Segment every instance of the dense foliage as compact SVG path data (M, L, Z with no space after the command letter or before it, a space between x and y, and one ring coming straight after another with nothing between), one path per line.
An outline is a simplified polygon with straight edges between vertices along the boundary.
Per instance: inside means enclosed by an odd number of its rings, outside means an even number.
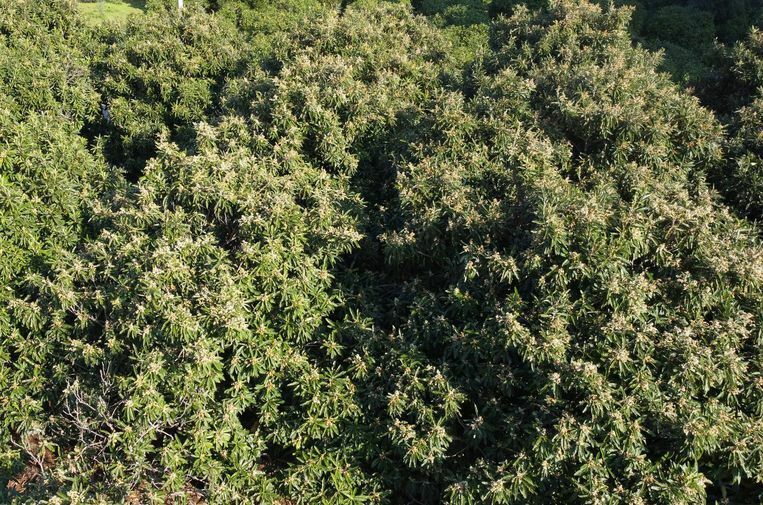
M634 9L579 0L490 3L475 1L358 2L218 0L193 4L178 14L170 1L152 1L143 17L97 28L83 23L68 0L14 0L0 14L0 496L10 503L756 503L763 500L763 251L757 220L763 215L763 36L755 28L755 3L731 2L726 10L694 2L643 2ZM653 48L670 43L704 59L703 86L690 91Z
M758 29L753 29L748 38L738 43L726 52L720 68L719 78L707 87L707 96L721 116L728 122L729 138L727 144L728 153L726 162L710 172L711 180L722 192L727 200L740 214L759 221L763 214L763 34Z

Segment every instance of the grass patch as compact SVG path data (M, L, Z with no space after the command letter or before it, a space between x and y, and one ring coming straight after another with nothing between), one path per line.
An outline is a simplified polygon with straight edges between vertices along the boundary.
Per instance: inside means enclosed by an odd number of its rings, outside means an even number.
M86 20L92 24L100 24L109 21L123 22L129 17L133 15L142 14L145 8L145 0L99 0L94 2L78 2L78 8Z

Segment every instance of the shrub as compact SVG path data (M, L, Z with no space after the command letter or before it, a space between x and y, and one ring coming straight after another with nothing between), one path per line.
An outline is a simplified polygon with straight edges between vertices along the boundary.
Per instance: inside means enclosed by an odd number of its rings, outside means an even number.
M722 138L713 117L655 72L656 59L630 45L624 11L603 11L581 2L558 2L549 13L532 16L523 10L494 27L495 58L475 75L473 98L466 103L456 95L428 107L432 129L411 144L421 146L395 166L396 192L380 240L389 268L364 282L379 302L367 309L406 356L402 371L378 371L372 391L387 391L392 460L384 471L410 500L507 503L629 500L647 502L690 503L733 492L724 482L736 482L740 501L752 499L759 490L760 461L752 448L759 442L760 363L755 352L760 321L760 251L754 233L719 206L702 180L702 169L718 163ZM424 395L438 379L456 404Z
M225 0L219 2L217 14L234 22L239 29L250 35L253 48L258 55L265 56L279 43L280 38L302 26L306 23L327 13L338 11L342 5L340 1L317 0L279 0L275 1Z
M64 0L52 1L43 8L36 1L20 0L7 5L0 13L0 104L6 117L19 118L31 111L49 111L62 115L76 122L94 116L98 110L97 95L89 79L88 61L79 47L88 44L87 30L79 23L71 6Z
M370 451L373 440L363 435L362 413L347 354L337 336L361 325L343 306L343 294L333 280L340 257L358 245L361 202L349 185L358 163L353 152L406 108L405 94L425 94L424 84L438 79L434 60L442 57L441 39L405 11L375 14L379 23L369 24L361 14L347 14L340 23L335 16L305 30L283 51L274 76L253 64L251 74L231 83L227 91L245 116L224 118L214 125L197 122L183 148L172 142L167 129L136 183L123 183L95 200L89 221L93 230L56 264L49 277L34 275L25 294L7 300L1 383L11 392L3 404L5 471L9 475L24 454L12 441L34 440L26 448L29 457L41 446L55 454L55 467L47 467L42 496L59 489L71 499L147 501L183 495L187 499L204 495L215 502L270 502L290 498L306 503L381 499L379 477L365 469L359 456Z
M736 132L729 142L730 162L729 173L723 174L720 180L720 184L731 204L735 206L741 213L759 221L763 215L763 97L758 97L752 104L740 110L733 126Z
M86 32L67 2L40 3L19 1L4 6L0 16L0 199L0 372L0 476L14 474L23 467L22 449L46 467L50 462L50 447L43 444L37 434L41 430L49 408L46 376L53 375L58 362L47 360L52 356L61 356L61 349L54 347L58 335L65 333L70 321L65 313L48 311L44 299L38 296L39 291L52 289L66 299L70 282L63 271L67 262L76 261L77 249L89 232L88 221L99 193L108 193L113 175L103 162L88 150L86 140L79 134L85 120L98 113L98 96L89 79L88 61L78 46L90 42ZM47 327L45 338L36 340L22 328L39 329ZM26 466L27 477L39 475L38 467Z
M193 123L217 115L219 105L217 98L225 77L236 74L250 56L244 37L226 20L190 8L182 16L153 11L138 19L130 20L125 27L106 27L99 38L103 53L95 56L98 62L94 69L95 80L109 115L108 120L101 121L98 132L106 135L109 143L107 153L112 162L126 168L131 177L137 177L145 163L154 153L154 145L158 134L164 127L169 129L173 140L183 143L191 136Z
M763 32L757 29L753 29L749 34L748 39L735 45L732 51L732 56L734 63L733 68L733 72L739 83L743 88L742 92L749 96L763 86Z
M140 170L125 181L78 138L76 125L48 131L31 111L22 125L0 123L0 136L14 153L2 174L27 208L63 187L68 226L50 259L7 264L0 325L0 414L3 475L14 476L18 502L59 496L70 501L261 503L559 503L576 502L691 503L726 499L747 504L761 498L763 389L760 341L763 312L763 252L757 230L731 214L705 180L727 167L724 130L712 114L657 70L660 58L631 43L628 9L597 6L583 0L558 0L536 13L520 6L491 25L489 46L468 65L451 50L447 33L403 5L333 9L279 37L266 58L247 61L236 31L216 15L189 13L195 24L156 18L109 35L113 47L93 50L98 86L111 100L114 145L92 138L94 152L130 147L127 138L157 139ZM4 241L17 248L28 228L41 237L55 220L29 213ZM755 151L757 101L741 117L737 145ZM210 86L198 106L177 109L185 81ZM72 174L48 188L24 164ZM150 132L125 119L136 110L150 120ZM200 57L228 54L203 66ZM156 45L169 34L169 49Z
M763 166L760 161L763 154L763 140L760 133L763 129L763 117L761 110L763 95L763 34L754 28L747 39L737 44L727 52L719 78L706 91L717 109L724 112L729 122L730 137L727 143L726 163L718 166L710 174L712 182L717 186L727 201L742 215L758 221L763 215L763 202L761 198L763 186Z

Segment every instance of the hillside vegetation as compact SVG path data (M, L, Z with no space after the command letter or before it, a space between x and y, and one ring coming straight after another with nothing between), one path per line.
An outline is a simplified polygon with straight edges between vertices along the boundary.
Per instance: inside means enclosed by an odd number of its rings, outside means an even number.
M763 501L763 251L758 221L763 215L763 37L755 2L644 1L634 6L584 0L500 1L188 0L182 13L173 0L147 0L144 13L116 23L96 21L71 0L11 0L0 13L0 497L3 503L541 504L554 503L753 504Z

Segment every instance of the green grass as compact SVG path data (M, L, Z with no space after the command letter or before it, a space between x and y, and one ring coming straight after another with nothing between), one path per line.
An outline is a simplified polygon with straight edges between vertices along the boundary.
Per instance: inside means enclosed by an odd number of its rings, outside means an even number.
M143 13L145 6L145 0L99 0L95 2L85 2L79 1L78 6L80 11L88 22L92 24L98 24L110 21L123 22L130 16Z

